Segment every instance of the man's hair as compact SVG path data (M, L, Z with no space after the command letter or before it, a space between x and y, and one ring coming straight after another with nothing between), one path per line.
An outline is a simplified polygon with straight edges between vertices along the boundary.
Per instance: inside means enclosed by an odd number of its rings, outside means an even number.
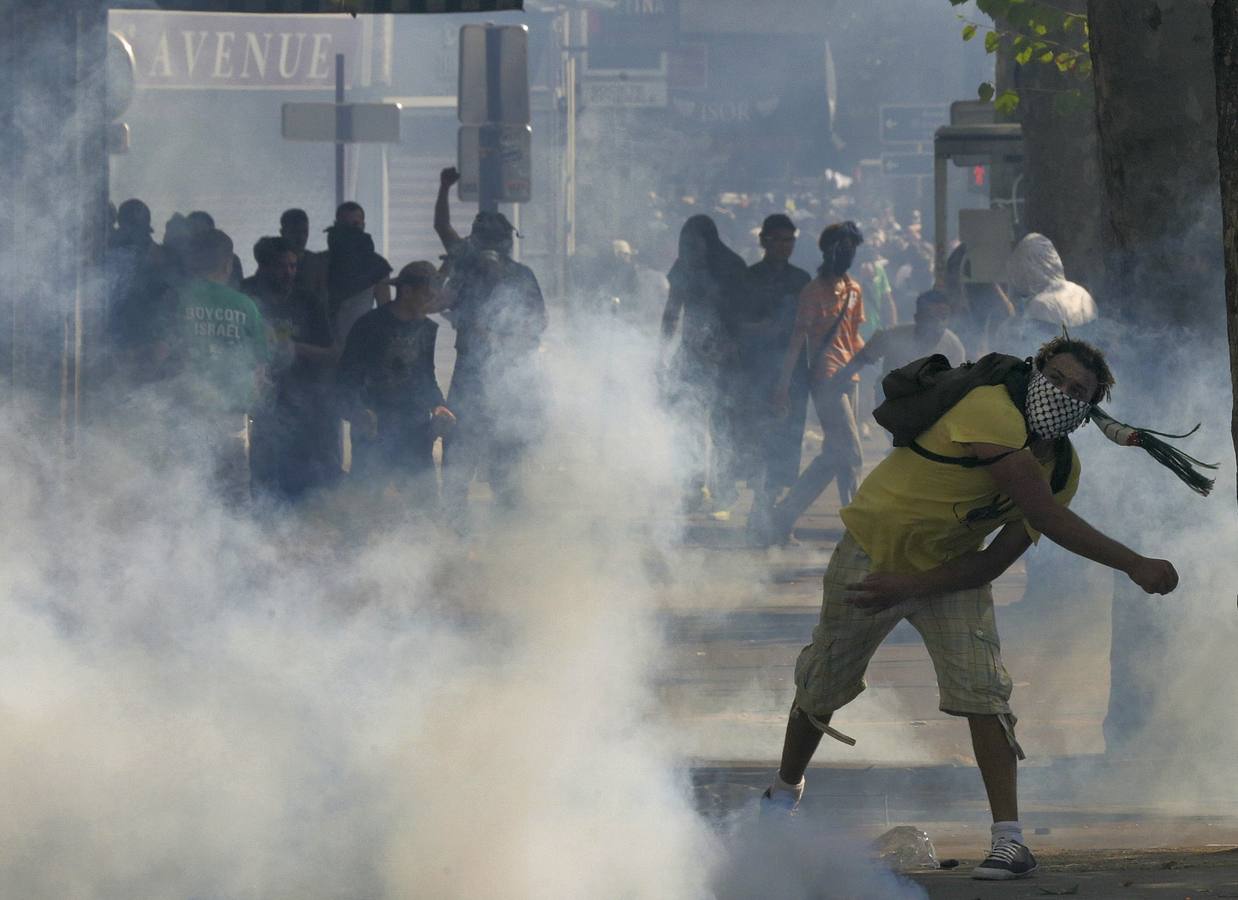
M221 269L226 262L230 262L233 254L233 243L228 235L217 229L212 229L193 236L189 243L187 257L187 266L191 274L201 276L211 274Z
M415 261L402 268L397 277L391 281L397 285L404 285L414 289L418 289L434 283L438 276L438 268L430 261Z
M253 248L253 255L256 262L260 267L274 264L279 256L296 252L291 243L281 236L264 236L257 241Z
M358 212L364 214L364 209L360 204L354 201L345 201L338 206L335 213L335 220L340 221L341 217L349 213Z
M839 223L835 223L825 227L819 236L818 247L823 253L829 248L839 243L849 244L853 253L864 241L861 231L854 222L849 220Z
M1035 367L1037 371L1042 371L1047 362L1060 354L1069 353L1097 378L1098 386L1096 394L1092 399L1093 404L1108 399L1116 380L1101 351L1089 343L1065 335L1054 338L1041 346L1035 358Z
M203 233L215 229L216 225L214 219L207 211L197 210L187 214L185 218L191 229L196 233Z
M950 299L944 292L934 289L930 289L919 294L916 299L916 306L915 310L918 314L923 307L932 304L939 304L950 305Z
M149 207L142 201L136 198L132 198L122 202L115 212L116 225L123 230L142 230L149 232L151 228L151 213Z
M763 220L759 236L764 237L776 231L785 230L796 232L797 228L791 218L785 214L781 213L776 213L768 216Z
M284 211L281 215L279 221L281 228L288 228L295 224L303 224L307 226L309 221L308 216L305 210L298 208L291 208Z

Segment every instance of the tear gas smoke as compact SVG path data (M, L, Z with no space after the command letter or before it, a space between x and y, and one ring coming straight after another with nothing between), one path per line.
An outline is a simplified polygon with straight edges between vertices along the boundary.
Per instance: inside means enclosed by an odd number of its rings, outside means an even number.
M547 441L526 467L528 506L461 547L412 519L373 527L363 510L330 499L300 517L254 520L231 513L213 496L206 459L161 451L170 412L137 393L89 437L83 464L63 471L34 445L30 411L8 406L0 436L10 500L1 540L8 601L3 607L4 790L10 801L0 871L15 896L88 898L129 896L324 897L423 895L441 897L749 897L727 874L759 858L778 896L802 896L816 878L803 837L774 849L768 837L719 834L694 813L668 724L650 687L664 654L645 562L651 547L670 553L671 489L669 427L654 397L652 344L611 329L544 353L551 398ZM834 885L881 885L882 896L920 895L861 863L830 869Z

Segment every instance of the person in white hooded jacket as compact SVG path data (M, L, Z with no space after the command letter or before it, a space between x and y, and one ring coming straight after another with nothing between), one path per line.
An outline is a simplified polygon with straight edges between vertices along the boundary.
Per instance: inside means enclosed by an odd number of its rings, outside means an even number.
M1066 279L1062 261L1052 242L1042 234L1032 232L1021 239L1015 247L1007 265L1007 286L1017 314L998 328L994 349L1015 354L1026 352L1048 338L1060 333L1062 328L1076 329L1095 321L1098 316L1096 304L1086 288Z

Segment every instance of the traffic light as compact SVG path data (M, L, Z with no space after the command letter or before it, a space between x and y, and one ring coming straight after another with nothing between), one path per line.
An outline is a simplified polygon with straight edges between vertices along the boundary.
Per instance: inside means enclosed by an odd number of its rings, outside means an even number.
M970 170L968 182L968 190L971 192L984 194L988 193L989 185L988 170L986 165L973 165Z

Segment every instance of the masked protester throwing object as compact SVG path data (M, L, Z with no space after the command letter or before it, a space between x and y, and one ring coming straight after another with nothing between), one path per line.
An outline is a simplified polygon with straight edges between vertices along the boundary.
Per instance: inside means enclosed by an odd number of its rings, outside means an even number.
M1067 508L1080 482L1080 462L1067 436L1086 421L1096 403L1109 395L1114 379L1101 352L1081 341L1060 337L1044 345L1031 365L1016 361L1000 382L972 387L909 442L895 437L896 448L861 484L852 503L840 512L846 528L825 573L822 618L795 665L796 698L790 714L779 772L762 800L765 812L792 812L803 794L805 770L824 734L855 743L830 727L831 717L863 691L865 669L879 644L899 621L907 618L923 638L936 672L942 712L967 718L993 818L991 849L973 877L997 881L1031 875L1038 864L1023 840L1017 801L1017 760L1023 758L1009 701L1013 684L1002 662L990 585L1043 534L1067 550L1123 572L1148 593L1170 593L1179 581L1172 563L1143 556L1101 533Z

